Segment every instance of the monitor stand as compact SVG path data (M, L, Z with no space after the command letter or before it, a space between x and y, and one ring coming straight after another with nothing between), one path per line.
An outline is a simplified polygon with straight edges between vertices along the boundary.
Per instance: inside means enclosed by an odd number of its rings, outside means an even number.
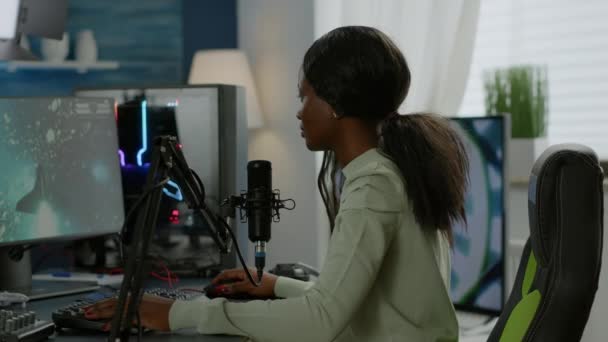
M0 291L16 292L26 294L32 300L40 299L73 294L96 290L101 287L93 282L57 281L50 281L32 280L30 251L26 250L18 261L8 255L13 247L0 247L0 269L3 273L0 279Z

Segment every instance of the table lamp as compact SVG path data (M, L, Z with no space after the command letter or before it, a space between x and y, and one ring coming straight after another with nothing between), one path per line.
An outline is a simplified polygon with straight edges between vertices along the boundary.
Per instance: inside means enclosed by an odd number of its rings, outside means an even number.
M262 126L263 122L262 116L250 67L244 51L236 49L216 49L197 51L194 56L190 71L188 84L226 84L244 86L246 93L246 111L249 129L258 128Z

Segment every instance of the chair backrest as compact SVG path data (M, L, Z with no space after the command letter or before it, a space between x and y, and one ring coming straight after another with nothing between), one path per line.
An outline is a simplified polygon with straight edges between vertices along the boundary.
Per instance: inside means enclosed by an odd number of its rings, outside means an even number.
M544 152L534 165L529 184L529 206L530 236L525 246L513 288L505 307L488 341L578 341L582 336L597 289L601 264L603 225L603 173L595 153L587 147L576 144L554 145Z

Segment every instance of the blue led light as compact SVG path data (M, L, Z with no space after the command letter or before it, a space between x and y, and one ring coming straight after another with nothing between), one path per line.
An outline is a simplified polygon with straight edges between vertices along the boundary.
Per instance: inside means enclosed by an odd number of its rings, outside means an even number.
M182 201L183 200L183 196L180 189L176 183L172 181L169 181L167 184L175 188L175 192L173 193L168 190L166 186L163 190L163 191L167 196L172 198L178 201Z
M144 153L146 152L148 147L147 144L148 137L147 136L147 101L143 100L141 104L142 132L142 148L138 151L137 156L137 160L138 166L143 166L142 158Z
M143 159L143 154L147 151L148 147L148 140L147 117L147 101L141 101L141 113L142 143L140 148L137 153L137 165L141 167L146 167L150 165L148 163L144 164ZM175 182L170 181L166 184L176 190L174 192L170 191L167 187L163 188L163 193L169 197L179 201L183 201L183 196L179 187ZM121 156L121 161L124 167L124 152Z

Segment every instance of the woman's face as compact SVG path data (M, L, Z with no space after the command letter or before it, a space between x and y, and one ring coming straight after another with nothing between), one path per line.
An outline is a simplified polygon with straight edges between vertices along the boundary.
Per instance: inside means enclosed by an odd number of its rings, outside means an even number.
M300 83L299 88L299 96L302 104L301 108L297 114L297 118L301 121L300 127L302 136L305 140L308 149L312 151L321 151L333 149L333 139L337 131L337 121L333 116L333 110L329 104L317 96L314 90L304 78Z

